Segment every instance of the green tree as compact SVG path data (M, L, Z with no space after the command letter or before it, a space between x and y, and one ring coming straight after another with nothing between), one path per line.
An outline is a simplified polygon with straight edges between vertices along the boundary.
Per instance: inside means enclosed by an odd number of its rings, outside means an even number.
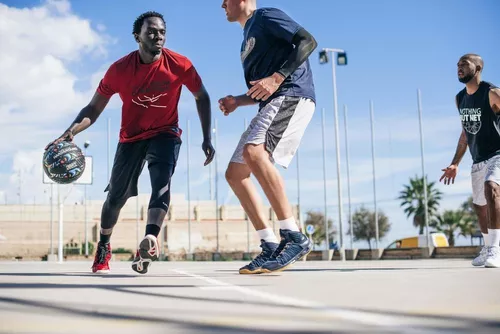
M353 225L353 236L355 241L366 240L371 250L371 241L376 239L375 212L369 210L362 206L354 212L351 220ZM389 222L388 218L383 211L378 210L379 240L385 237L390 230L391 226ZM350 228L347 234L350 235Z
M469 196L467 200L463 202L460 206L460 209L467 215L468 215L474 219L477 220L477 216L474 209L473 201L472 196Z
M464 214L463 222L460 227L460 231L459 235L466 237L470 237L479 230L478 218L473 206L472 196L469 196L467 200L463 202L460 206L460 210L462 210ZM472 237L471 241L472 244Z
M312 211L308 211L306 221L304 222L304 226L307 226L309 223L315 227L315 231L312 235L313 243L317 245L322 243L325 239L325 235L326 235L325 231L324 214L320 212ZM335 239L337 231L336 230L331 219L328 220L329 235L329 239L330 243Z
M424 178L415 176L415 178L410 178L410 185L404 185L404 189L400 193L399 199L402 201L401 204L408 218L413 217L413 225L419 229L419 234L423 234L425 226L425 216L424 193ZM427 196L428 214L429 224L437 214L438 209L442 194L439 190L435 188L435 182L427 182Z
M460 224L459 229L459 236L463 236L466 238L471 237L471 246L472 244L472 237L477 230L478 232L477 223L473 221L466 217L464 217L464 218Z
M438 231L444 233L448 239L449 245L454 247L455 243L455 236L461 234L463 230L467 228L467 221L463 210L445 210L444 213L436 217L432 222L430 226L434 228Z

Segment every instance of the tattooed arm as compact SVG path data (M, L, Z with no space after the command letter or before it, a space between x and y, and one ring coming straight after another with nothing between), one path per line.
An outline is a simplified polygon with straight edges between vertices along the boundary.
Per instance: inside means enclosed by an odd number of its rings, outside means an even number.
M439 180L441 182L444 178L444 183L445 185L453 184L457 174L458 170L458 166L467 150L468 145L465 131L462 127L462 131L460 136L458 142L455 154L450 165L442 170L444 172ZM456 100L457 107L458 109L458 104Z

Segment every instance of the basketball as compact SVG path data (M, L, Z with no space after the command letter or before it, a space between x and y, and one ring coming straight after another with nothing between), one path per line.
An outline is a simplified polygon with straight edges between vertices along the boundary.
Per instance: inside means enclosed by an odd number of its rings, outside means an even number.
M51 146L44 152L43 159L43 167L44 171L50 179L56 183L63 184L69 184L79 179L85 170L85 157L80 149L75 143L64 141Z

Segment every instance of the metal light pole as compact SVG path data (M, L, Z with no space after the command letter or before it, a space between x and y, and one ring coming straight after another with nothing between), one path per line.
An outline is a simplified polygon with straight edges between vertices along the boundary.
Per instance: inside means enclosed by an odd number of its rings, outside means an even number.
M322 134L323 164L323 168L324 190L324 216L325 236L326 250L329 250L329 239L328 235L329 231L328 221L327 208L327 191L326 168L326 161L325 128L325 110L326 109L322 108Z
M431 243L429 231L428 216L428 199L427 186L425 170L424 155L423 129L422 124L421 98L421 93L419 88L417 91L418 108L419 122L420 137L421 155L421 164L423 181L424 195L424 211L425 209L424 218L425 222L426 232L427 247L430 247Z
M247 237L247 252L249 255L250 251L250 224L248 216L247 217L246 221ZM246 131L248 126L247 124L247 120L245 117L244 122L244 131Z
M350 236L351 234L350 243L350 248L352 251L353 247L353 226L352 222L351 203L350 180L350 176L349 143L348 131L347 112L347 107L348 106L344 105L344 121L345 133L346 153L347 173L347 177L348 199L348 220L350 228Z
M214 135L215 141L214 139L215 149L215 172L214 170L215 178L215 192L216 212L216 251L218 255L219 253L219 214L218 193L218 152L217 139L218 135L217 124L217 119L215 119L214 122L214 131L215 137Z
M140 201L139 197L140 193L139 188L139 184L138 187L138 194L136 197L136 243L138 246L141 239L140 224Z
M110 182L111 167L110 152L110 126L111 128L110 122L110 118L108 118L107 121L107 182Z
M54 225L53 214L53 183L51 183L50 186L50 255L54 255L53 240L53 229Z
M212 164L209 164L209 200L213 200L212 182Z
M187 183L188 215L188 254L192 254L191 247L191 207L190 186L190 122L188 118L187 123Z
M85 225L84 223L85 229L84 237L85 241L85 255L87 258L89 254L88 243L88 226L87 205L87 184L85 184L84 187L84 215ZM84 154L85 158L87 154L87 149L90 145L90 141L86 140L84 144Z
M299 154L299 150L296 151L296 155L297 181L297 203L298 209L297 207L298 213L298 217L299 221L298 221L300 229L304 234L305 231L303 225L302 217L301 212L301 207L300 188L300 165Z
M59 263L63 263L63 215L64 204L62 199L61 201L61 187L58 183L57 185L58 199L59 216L58 229L59 227L58 234L58 261Z
M339 226L339 252L341 260L345 262L345 253L343 241L342 210L343 209L342 200L342 195L340 163L340 157L338 115L337 97L336 78L336 64L332 59L332 81L333 85L334 107L334 119L335 133L336 155L337 173L338 195ZM347 65L347 56L345 50L339 49L324 48L319 54L320 63L323 64L328 62L328 53L337 54L337 65Z
M371 138L372 146L371 144L372 153L372 157L373 179L373 186L374 202L375 216L375 220L376 240L375 238L376 245L376 249L380 248L379 247L379 237L378 214L377 202L376 187L376 178L375 159L374 136L374 126L373 103L374 102L370 101L370 109L371 131Z

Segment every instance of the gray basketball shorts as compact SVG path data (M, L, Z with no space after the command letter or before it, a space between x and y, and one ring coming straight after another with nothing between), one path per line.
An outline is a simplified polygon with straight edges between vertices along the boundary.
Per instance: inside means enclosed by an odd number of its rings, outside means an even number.
M487 204L484 189L484 185L486 181L492 181L500 185L500 155L496 155L486 160L472 165L471 170L472 191L473 203L477 205L483 206Z
M269 152L271 161L287 169L299 146L304 133L315 111L315 102L308 98L284 96L278 96L262 107L253 119L246 130L242 135L238 144L230 161L236 163L245 164L243 157L243 152L245 145L250 144L258 145L265 144L265 148Z

